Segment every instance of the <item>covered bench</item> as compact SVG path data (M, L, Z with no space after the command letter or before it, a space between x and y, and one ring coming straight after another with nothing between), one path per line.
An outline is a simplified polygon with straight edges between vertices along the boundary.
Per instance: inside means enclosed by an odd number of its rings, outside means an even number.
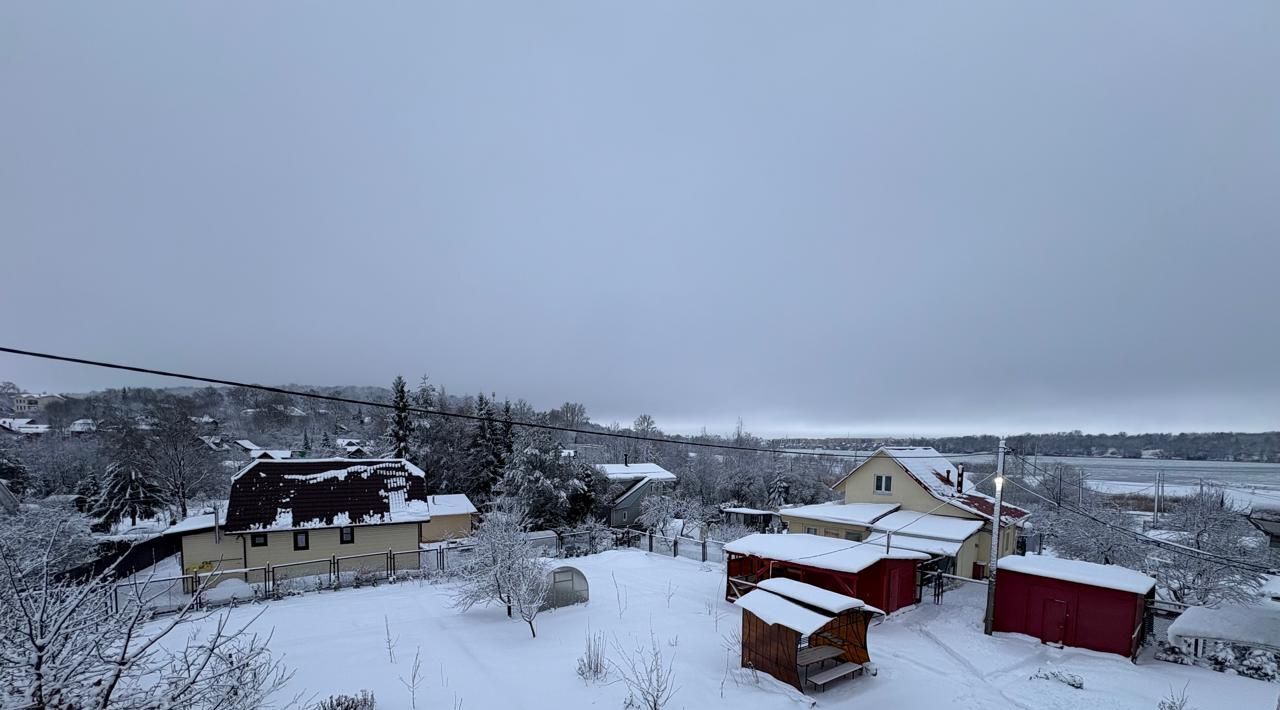
M853 598L790 579L775 578L763 581L734 603L743 609L742 634L742 666L765 672L803 692L806 681L820 688L839 678L861 673L869 660L866 643L868 621L881 611ZM835 660L836 666L808 675L809 666Z

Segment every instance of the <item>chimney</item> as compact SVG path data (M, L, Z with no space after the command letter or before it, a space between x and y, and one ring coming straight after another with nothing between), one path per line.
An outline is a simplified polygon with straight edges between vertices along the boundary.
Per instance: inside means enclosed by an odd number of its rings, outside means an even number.
M964 463L957 464L957 481L956 485L957 493L963 493L964 473Z

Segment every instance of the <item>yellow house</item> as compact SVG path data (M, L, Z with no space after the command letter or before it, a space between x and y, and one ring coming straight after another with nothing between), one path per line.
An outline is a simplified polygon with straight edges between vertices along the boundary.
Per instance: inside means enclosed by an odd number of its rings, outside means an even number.
M977 491L971 480L964 480L963 471L932 448L882 447L833 486L842 496L842 502L779 510L790 531L879 543L889 536L893 546L914 549L949 559L956 574L978 578L985 577L989 557L994 499ZM1016 549L1016 527L1023 523L1030 512L1006 503L1002 505L1000 555L1013 554Z
M411 553L397 556L396 569L418 567L420 542L469 535L475 508L464 495L426 495L426 474L404 459L262 459L255 460L234 476L225 515L220 512L186 519L168 530L181 535L181 565L184 574L250 569L282 566L276 579L329 574L332 559L339 558L340 572L387 570L386 553ZM237 576L252 582L261 578L252 573Z

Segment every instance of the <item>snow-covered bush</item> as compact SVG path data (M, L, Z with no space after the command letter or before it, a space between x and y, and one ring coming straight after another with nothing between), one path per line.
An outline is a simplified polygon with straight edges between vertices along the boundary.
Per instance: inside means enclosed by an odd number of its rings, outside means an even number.
M1039 669L1029 678L1034 679L1044 679L1057 681L1076 689L1084 689L1084 682L1082 677L1076 674L1051 669L1049 670Z
M1189 699L1186 692L1185 685L1179 692L1171 688L1169 694L1158 702L1157 710L1195 710L1189 704Z
M630 653L615 644L620 660L613 663L615 667L629 691L627 706L645 710L663 710L671 700L677 689L673 681L673 668L674 656L669 659L665 657L661 646L657 641L655 636L651 631L649 647L639 645Z
M1195 659L1180 646L1162 641L1157 641L1157 648L1154 657L1158 660L1174 663L1181 665L1195 665Z
M604 632L593 633L588 630L586 638L586 646L583 654L577 661L577 675L587 683L604 681L608 675L608 664L605 653L605 636Z
M1280 665L1276 654L1260 649L1256 649L1247 653L1244 659L1240 661L1238 669L1240 674L1248 677L1271 682L1276 682L1280 677Z
M314 710L374 710L376 705L373 693L367 690L361 690L358 695L335 695L319 702L314 706Z
M454 607L465 611L478 604L498 603L506 606L509 617L516 611L529 626L532 635L536 636L535 619L545 601L549 588L549 568L526 534L529 528L527 509L519 502L509 498L495 500L492 510L484 516L474 532L475 545L473 554L467 557L459 572L459 583L453 598Z

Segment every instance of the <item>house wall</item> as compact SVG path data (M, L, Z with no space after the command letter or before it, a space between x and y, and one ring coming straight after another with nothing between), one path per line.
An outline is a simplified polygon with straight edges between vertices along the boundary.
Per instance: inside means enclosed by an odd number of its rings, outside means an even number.
M309 530L309 546L307 550L293 550L293 531L268 532L268 546L252 548L248 534L245 535L247 566L252 567L298 561L327 559L333 556L345 556L372 553L386 553L389 549L397 552L417 550L419 541L419 523L413 523L356 526L354 543L340 545L339 528L317 528Z
M448 539L466 537L472 533L472 515L468 514L454 515L433 516L430 521L421 525L420 541L425 542L436 542Z
M648 481L641 488L634 492L620 504L615 504L610 511L610 525L614 527L626 527L634 525L641 512L641 505L643 500L659 491L661 487L661 482Z
M790 533L806 533L806 528L813 528L816 535L855 541L860 541L867 536L868 528L863 526L825 522L781 513L782 520L787 524L787 528Z
M212 529L185 534L181 537L181 560L183 574L195 574L213 571L215 569L225 570L245 567L241 542L238 535L221 534L217 537Z

